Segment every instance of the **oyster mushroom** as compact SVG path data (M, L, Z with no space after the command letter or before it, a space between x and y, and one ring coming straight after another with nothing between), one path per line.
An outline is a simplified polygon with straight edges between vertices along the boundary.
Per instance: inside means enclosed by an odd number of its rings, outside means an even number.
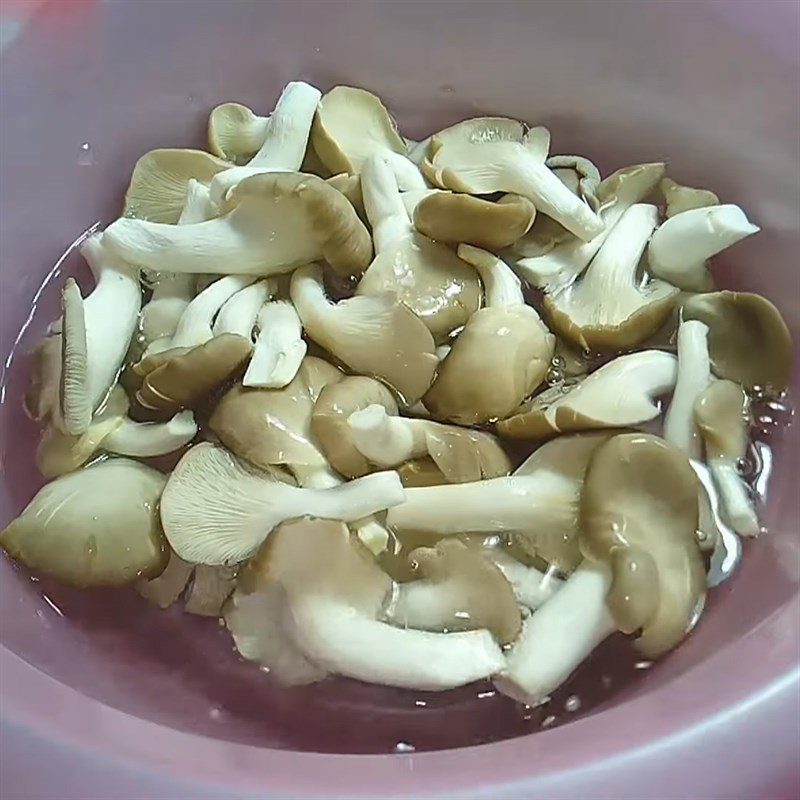
M712 369L718 377L728 379L740 384L750 391L758 391L770 394L779 394L787 388L792 362L792 345L790 332L780 313L772 303L760 295L741 292L723 291L693 296L684 303L682 311L683 319L699 319L709 327L708 343Z
M391 292L368 296L364 294L332 304L326 297L322 281L322 270L317 266L307 266L294 271L291 284L291 299L309 336L355 372L370 374L383 379L397 391L409 406L417 401L431 384L438 363L431 334L421 320Z
M499 191L517 194L528 198L538 210L553 218L582 240L589 241L603 231L603 223L591 208L570 192L545 164L550 135L545 129L537 128L526 131L525 126L513 120L499 118L479 118L462 122L433 136L422 168L426 177L439 187L472 194L488 194Z
M431 458L410 459L396 468L404 488L408 488L441 485L448 482L443 473Z
M618 628L627 633L643 630L634 645L645 656L656 657L676 646L695 624L704 604L706 585L704 561L696 536L698 522L697 479L688 459L679 451L659 438L648 434L633 433L616 436L597 449L587 470L581 500L581 549L587 558L608 564L613 576L606 602Z
M649 268L652 274L688 291L707 291L710 287L710 278L705 261L761 229L751 224L740 207L731 204L694 208L675 214L668 219L655 231L649 244L647 253Z
M361 188L361 180L359 175L349 175L345 173L341 173L326 179L326 182L346 197L354 208L359 217L363 221L367 221L366 212L364 206L362 189Z
M360 88L345 86L336 86L322 97L317 108L311 135L313 146L323 164L334 173L345 173L352 174L361 172L364 164L371 156L376 156L390 163L392 170L403 190L425 188L425 184L417 166L406 157L407 147L405 140L399 135L394 121L377 96Z
M165 483L165 477L154 469L126 459L111 459L60 477L42 488L19 516L0 533L0 546L35 572L42 572L78 587L101 586L122 586L143 577L156 577L167 564L167 550L158 517L158 501Z
M167 565L161 574L151 579L141 579L135 585L136 592L146 600L164 609L174 604L184 592L192 576L195 566L182 560L170 550Z
M601 201L597 194L601 180L599 171L594 163L585 157L577 155L550 156L546 161L546 165L553 170L567 171L574 174L577 184L573 193L583 198L596 213L600 209Z
M258 335L251 360L243 378L243 384L248 387L279 388L286 386L295 376L307 352L306 342L302 338L302 325L299 317L292 304L286 301L276 301L264 304L258 313Z
M425 420L390 415L384 405L372 404L363 409L354 411L347 419L349 437L356 449L371 463L383 468L394 468L412 459L429 456L439 469L447 482L460 483L505 475L510 472L510 463L501 446L491 434Z
M628 208L606 238L597 254L585 272L570 287L545 295L544 308L551 326L560 334L584 349L616 351L636 346L659 329L673 309L678 290L663 281L653 279L644 284L637 278L637 266L648 240L658 222L658 211L654 205L635 204Z
M424 322L437 342L443 342L453 330L464 325L480 304L480 283L474 270L445 245L434 241L414 231L402 201L395 179L386 163L378 156L372 156L363 163L361 182L366 213L372 228L376 256L359 282L356 294L369 296L392 292Z
M527 402L512 416L498 422L495 427L501 436L513 438L545 438L558 433L580 430L637 426L656 418L661 410L657 398L673 390L677 377L677 360L674 355L652 349L618 357L570 387L556 385Z
M274 279L268 279L250 283L229 297L219 309L213 324L212 331L213 337L226 333L236 334L245 338L252 340L258 317L264 305L276 291ZM221 279L211 286L213 286L225 279Z
M444 632L470 630L485 628L490 631L500 644L511 643L520 632L522 621L518 605L511 586L501 571L491 560L457 540L443 540L431 548L418 548L412 552L410 559L417 564L421 579L398 585L384 615L386 620L403 627Z
M735 531L744 536L756 536L761 528L748 490L738 470L738 464L745 456L748 438L749 401L745 393L739 385L728 380L712 382L698 397L694 405L694 417L704 440L708 465L720 495L725 516Z
M474 266L481 276L485 287L486 306L472 315L440 365L436 379L424 397L425 406L435 418L469 425L507 417L515 411L526 396L530 395L543 380L550 366L555 340L532 307L525 305L518 279L504 263L492 254L467 245L460 245L460 256Z
M669 219L682 212L694 209L718 206L720 202L718 196L713 192L706 189L684 186L669 178L663 178L659 187L667 205L665 215Z
M238 460L224 448L207 443L201 443L190 449L176 466L169 479L161 500L161 519L170 545L181 558L196 563L212 565L233 565L253 555L272 530L283 521L303 515L354 522L402 501L404 492L395 472L381 472L324 490L300 488L281 482L272 471L259 471Z
M127 261L149 269L177 272L266 275L289 271L296 266L323 258L341 275L360 274L370 261L372 250L369 234L344 196L319 177L294 172L272 173L245 178L232 189L221 207L221 216L205 222L179 226L133 219L120 219L111 224L102 235L103 244Z
M219 617L224 604L235 588L238 568L234 567L207 566L202 564L195 566L186 599L184 610L188 613L204 616Z
M250 160L258 151L266 139L269 126L269 116L259 116L246 106L232 101L216 106L211 112L208 122L208 138L209 148L214 155L236 164L241 164Z
M534 567L524 564L508 553L503 546L490 546L482 548L486 558L488 558L497 566L511 586L518 603L532 610L537 609L549 600L564 584L564 580L556 576L553 568L544 573Z
M536 210L533 204L527 198L517 195L506 195L495 203L470 195L442 191L429 193L414 206L413 217L414 227L421 233L433 240L441 242L466 243L490 250L497 250L511 245L529 230L534 221Z

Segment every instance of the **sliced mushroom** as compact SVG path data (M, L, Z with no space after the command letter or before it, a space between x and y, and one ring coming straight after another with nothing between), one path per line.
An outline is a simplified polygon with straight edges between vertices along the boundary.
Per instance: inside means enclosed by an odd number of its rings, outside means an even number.
M256 115L249 107L233 102L228 102L215 107L210 114L208 124L208 138L209 148L213 154L236 164L242 164L251 159L261 147L266 139L269 125L269 117Z
M251 283L235 293L221 306L213 324L212 333L216 336L226 333L236 334L252 340L259 313L264 305L276 291L275 279L268 279Z
M655 658L677 645L696 623L704 603L706 586L704 561L696 536L698 522L697 479L688 459L679 451L656 436L633 433L616 436L596 450L586 473L581 502L581 547L586 557L609 565L614 577L606 600L618 628L627 634L643 629L635 644L642 654Z
M720 201L715 193L706 189L684 186L669 178L664 178L660 183L660 189L666 202L666 214L667 219L685 211L719 205Z
M299 316L291 303L286 301L275 301L263 305L258 315L258 324L259 332L251 360L243 379L243 384L248 387L279 388L286 386L295 376L307 352L307 345L302 336L302 325Z
M165 483L164 475L149 467L126 459L111 459L61 477L43 487L20 515L0 533L0 546L35 572L42 572L78 587L101 586L120 586L157 575L166 567L168 553L158 517L158 501Z

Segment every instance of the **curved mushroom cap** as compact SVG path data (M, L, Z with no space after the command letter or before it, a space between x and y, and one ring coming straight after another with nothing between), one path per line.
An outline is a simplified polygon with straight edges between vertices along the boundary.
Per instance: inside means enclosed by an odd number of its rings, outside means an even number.
M63 476L43 487L24 510L0 535L0 546L35 572L43 572L74 586L120 586L157 575L166 567L168 552L158 517L158 503L166 478L156 470L128 459L111 459Z
M432 486L444 484L448 482L441 470L429 456L425 458L411 459L398 467L397 471L404 488Z
M437 343L443 343L452 331L462 326L480 306L481 294L480 280L475 270L463 261L449 247L416 233L399 239L378 253L358 284L357 295L376 295L394 291L400 300L424 322Z
M510 462L504 450L496 438L487 432L467 429L456 426L431 424L431 429L426 432L426 445L431 458L448 483L462 483L508 475L511 470Z
M360 172L364 161L374 153L393 152L405 156L407 149L405 141L399 134L392 118L378 97L363 89L344 85L336 86L324 95L318 105L311 133L313 147L323 164L334 173L346 172L350 174Z
M671 179L665 177L660 183L660 188L667 205L665 214L667 219L685 211L719 205L719 197L713 192L706 189L683 186Z
M741 459L745 456L748 440L748 427L749 405L748 397L740 385L728 380L719 380L711 383L697 399L694 405L694 419L702 433L708 459L720 458Z
M211 111L208 122L208 138L209 148L213 154L236 164L244 164L261 148L266 137L269 117L256 115L249 107L233 102L228 102L217 106Z
M340 173L326 179L326 182L346 197L349 201L362 221L367 219L365 210L360 175L350 175L346 173Z
M134 372L144 379L136 394L136 400L147 413L158 417L169 417L182 408L193 408L244 364L250 355L252 348L251 340L235 334L222 334L192 349L176 348L146 357L134 366Z
M230 168L231 164L204 151L185 149L156 149L148 152L136 162L125 197L123 216L163 223L177 223L185 203L188 183L191 178L207 185L216 174Z
M778 394L787 388L791 370L793 349L790 332L778 309L769 301L760 295L742 292L723 291L693 296L682 306L683 319L697 319L709 326L708 344L712 367L716 375L739 383L749 390Z
M518 636L522 625L521 615L512 587L501 571L490 559L456 539L440 540L435 546L415 549L408 558L417 564L422 580L409 582L399 587L395 598L387 612L388 618L396 624L425 630L456 631L487 628L501 644L511 643Z
M543 380L549 368L555 341L532 307L520 305L503 308L483 308L472 315L439 368L435 381L422 401L434 417L469 425L507 417Z
M687 458L678 450L659 438L648 434L633 433L616 436L597 449L587 470L581 501L581 549L589 559L608 562L614 575L607 601L618 628L629 633L643 629L635 647L646 656L655 657L677 645L694 625L704 601L706 586L704 561L696 536L698 521L697 478Z
M498 422L496 427L499 435L514 438L544 438L560 432L606 428L637 426L658 416L661 411L657 398L673 389L677 378L677 359L673 354L652 350L633 353L614 359L584 379L569 386L555 386L543 392L524 404L516 414Z
M353 444L351 432L347 422L349 415L376 403L386 409L387 413L394 415L398 413L398 407L392 392L383 384L376 379L360 376L349 376L340 381L326 385L321 391L314 406L311 418L311 429L314 439L336 471L349 478L359 477L376 470Z
M493 250L509 246L529 230L534 221L536 209L527 198L512 194L504 196L499 202L493 202L470 195L443 191L429 194L416 205L413 215L413 222L418 231L436 241L472 244L479 247Z
M289 465L326 466L325 458L311 438L311 416L316 402L325 386L339 381L344 377L340 371L321 359L308 356L303 361L294 379L283 389L250 389L237 384L224 395L217 405L209 421L209 427L223 444L237 456L260 468L275 465Z

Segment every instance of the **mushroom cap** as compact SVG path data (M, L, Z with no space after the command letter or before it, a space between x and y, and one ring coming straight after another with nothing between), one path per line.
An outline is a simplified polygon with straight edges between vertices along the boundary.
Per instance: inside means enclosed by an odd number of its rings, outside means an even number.
M326 456L328 461L337 472L349 478L359 477L376 470L354 446L347 420L351 414L374 404L382 405L390 415L398 414L397 403L391 391L378 380L363 376L348 376L337 382L331 382L321 390L314 406L311 418L311 430L315 442Z
M530 306L519 305L503 308L483 308L472 315L439 368L435 381L424 397L424 404L434 417L468 425L504 418L514 412L522 401L540 384L549 368L555 340Z
M209 426L221 443L239 457L258 467L267 467L271 465L303 465L325 467L327 462L311 437L311 417L316 402L325 386L339 381L344 377L340 371L321 359L307 356L303 361L294 379L283 389L250 389L237 384L224 395L217 405L209 421Z
M340 173L326 179L326 182L346 197L354 208L359 217L362 221L366 221L367 219L363 198L360 175L350 175L346 173Z
M31 352L29 382L24 398L24 410L36 422L47 422L54 416L60 416L60 386L62 355L62 341L60 333L46 336L37 343Z
M213 154L235 164L245 164L262 147L266 136L268 117L256 115L249 107L233 102L228 102L217 106L211 111L208 122L208 138L209 148Z
M399 591L399 602L395 602L392 617L397 624L449 631L489 629L500 644L511 643L520 632L522 624L521 614L511 586L500 570L490 559L456 539L441 540L432 547L424 547L413 550L409 558L417 564L424 583L416 581L405 584Z
M723 291L692 296L683 304L683 319L697 319L709 326L708 344L712 368L717 376L737 382L749 390L778 394L787 388L791 370L793 349L790 332L778 309L767 299L759 295L745 292Z
M194 408L218 386L233 375L249 358L252 348L251 340L236 334L221 334L194 348L176 348L145 357L133 369L144 380L136 393L136 400L148 413L160 418L168 418L182 408Z
M188 613L204 616L215 617L220 617L222 608L225 602L234 590L236 583L238 567L197 565L194 569L194 573L187 595L184 610Z
M75 586L120 586L160 574L167 564L168 552L158 516L158 502L166 479L159 471L127 459L110 459L58 478L42 488L24 510L0 535L0 546L35 572L42 572Z
M713 459L723 457L737 460L745 457L748 441L749 403L748 397L740 385L728 380L713 381L697 399L694 405L694 419L702 433L708 459Z
M609 596L609 607L619 627L626 631L643 630L636 643L637 650L650 657L658 656L678 644L694 624L704 601L706 586L704 561L696 536L698 521L697 478L688 460L680 451L659 438L648 434L630 433L613 437L595 451L586 474L580 505L581 549L587 558L608 562L613 572L613 581Z
M441 485L448 482L444 475L431 457L412 459L397 467L397 471L404 488L419 487Z
M169 559L163 572L155 578L141 580L136 583L135 588L140 596L163 609L167 608L177 601L184 591L195 569L195 565L188 563L169 550Z
M394 291L400 300L423 321L437 343L443 343L453 330L462 326L479 307L481 299L481 285L477 272L462 260L448 247L414 232L411 236L400 238L377 254L358 284L357 295L373 295Z
M471 195L442 191L428 195L416 205L413 216L414 225L419 232L436 241L473 244L478 247L494 250L510 246L530 229L536 215L536 209L528 199L518 195L506 195L496 203Z
M185 202L188 182L193 178L207 185L217 173L230 168L231 164L204 151L185 149L157 149L148 152L136 162L125 197L123 216L163 223L177 223Z
M719 198L714 192L705 189L683 186L671 179L665 177L660 183L660 188L667 205L665 214L668 219L684 211L719 205Z
M510 474L511 465L507 455L496 438L487 432L446 425L431 425L425 435L428 452L433 462L447 482L460 483L497 477Z
M364 161L375 152L389 151L404 155L407 151L406 141L399 135L395 122L377 96L361 88L339 85L323 95L318 105L312 128L311 139L314 148L322 163L334 173L345 172L349 174L360 172Z

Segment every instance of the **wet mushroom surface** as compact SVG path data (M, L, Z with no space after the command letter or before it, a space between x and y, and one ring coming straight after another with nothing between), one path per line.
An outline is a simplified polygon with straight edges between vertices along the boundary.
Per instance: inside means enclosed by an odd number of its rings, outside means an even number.
M790 333L778 307L764 296L715 287L718 254L760 231L740 207L708 189L679 184L660 162L626 165L603 175L590 154L560 155L544 126L503 117L465 119L418 142L407 140L381 98L361 87L336 86L327 91L293 80L268 110L223 101L210 112L207 149L152 149L135 162L119 219L85 237L79 248L93 281L64 279L59 316L30 354L25 411L41 428L34 461L46 483L0 534L0 548L30 571L80 589L131 587L152 606L219 620L241 660L273 686L301 687L342 678L415 692L422 706L472 683L545 715L608 646L635 659L664 658L702 623L706 602L722 579L716 566L741 554L740 538L764 535L762 503L753 494L748 467L759 404L785 404L793 355Z

